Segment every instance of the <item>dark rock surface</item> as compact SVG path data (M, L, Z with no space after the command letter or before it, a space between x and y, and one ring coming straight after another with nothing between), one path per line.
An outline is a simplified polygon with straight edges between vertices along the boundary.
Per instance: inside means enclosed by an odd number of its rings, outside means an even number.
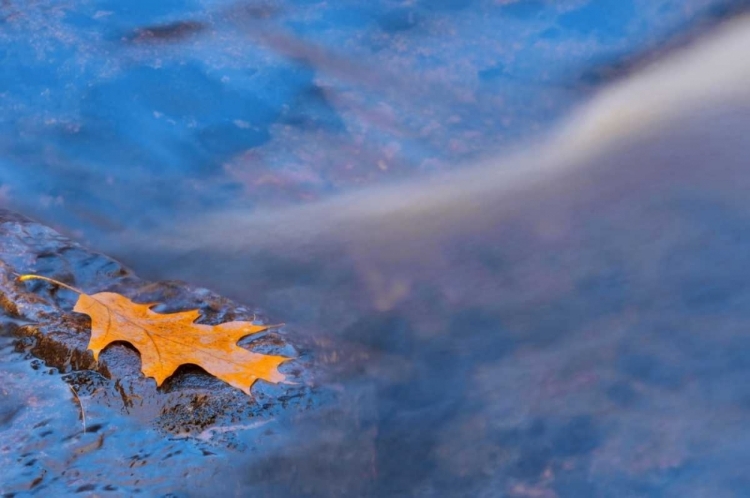
M40 281L19 282L17 276L23 274L36 274L49 277L91 293L109 291L120 293L138 302L160 302L155 311L166 313L189 309L200 309L202 323L213 324L236 320L263 320L256 310L239 305L208 290L177 282L154 283L141 280L117 261L91 251L49 228L9 211L0 210L0 307L5 315L14 320L11 331L18 339L16 349L27 351L61 373L77 394L93 403L117 410L169 434L198 434L217 425L239 424L258 417L270 417L291 405L305 407L312 403L305 366L305 354L290 344L284 334L277 329L266 331L245 339L240 343L253 350L295 358L280 367L293 384L277 385L257 381L250 397L211 376L198 367L183 366L159 388L141 373L139 353L125 342L109 345L97 363L87 348L90 332L90 318L72 311L76 298L74 293L58 286Z

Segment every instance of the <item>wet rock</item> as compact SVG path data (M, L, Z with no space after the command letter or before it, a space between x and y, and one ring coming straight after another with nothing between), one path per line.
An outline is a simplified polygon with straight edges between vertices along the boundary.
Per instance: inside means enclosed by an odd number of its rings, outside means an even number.
M97 363L87 348L90 332L90 318L72 311L77 295L56 285L40 281L19 282L17 277L22 274L34 274L46 276L91 293L110 291L120 293L137 302L159 302L154 311L164 313L197 308L201 313L200 323L215 324L235 320L265 320L256 310L236 303L206 289L194 287L180 282L147 282L139 278L115 260L89 250L51 229L12 212L0 210L0 312L14 321L13 331L17 338L16 349L27 352L43 361L44 368L56 369L75 391L92 403L114 409L165 432L182 435L208 433L216 426L241 425L250 420L267 419L285 410L309 407L313 404L309 383L306 352L293 346L284 332L276 329L258 334L239 342L250 350L295 358L281 366L281 370L294 385L278 385L257 381L249 396L209 375L197 366L183 366L158 389L154 380L142 376L139 353L126 343L114 343L104 350Z
M136 30L132 36L132 39L137 42L176 41L180 41L202 32L206 29L206 24L193 21L180 21L172 23L141 28Z

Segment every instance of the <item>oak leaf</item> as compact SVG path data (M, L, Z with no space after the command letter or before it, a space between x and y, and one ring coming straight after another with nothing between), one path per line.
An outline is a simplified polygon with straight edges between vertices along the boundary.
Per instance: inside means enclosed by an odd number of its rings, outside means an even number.
M286 377L277 370L279 365L290 358L252 352L237 345L238 341L244 337L266 330L268 326L242 321L228 322L216 325L207 325L194 323L200 316L199 310L193 310L165 314L154 312L151 308L157 303L141 304L135 303L126 297L111 291L88 295L75 288L48 278L35 275L22 275L19 280L40 279L50 281L80 294L73 311L88 315L91 319L91 336L88 347L96 360L103 349L114 341L124 341L133 345L141 353L142 371L146 377L153 377L159 387L182 364L196 364L216 377L248 394L255 381L261 379L275 383L283 382Z

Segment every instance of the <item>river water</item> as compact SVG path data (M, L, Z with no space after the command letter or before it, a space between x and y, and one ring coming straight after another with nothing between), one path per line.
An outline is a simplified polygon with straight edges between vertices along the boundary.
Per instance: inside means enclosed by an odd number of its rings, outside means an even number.
M511 151L527 151L605 88L698 37L745 7L747 2L714 0L575 0L273 1L269 2L80 0L21 2L6 0L0 4L0 206L20 211L119 258L144 277L188 280L265 309L274 320L318 343L319 383L339 393L337 400L303 417L273 420L242 432L238 448L224 449L159 434L115 413L88 413L93 430L82 431L79 405L62 377L20 354L2 333L1 492L39 494L92 493L205 496L219 492L241 496L746 496L750 489L743 463L750 455L750 362L745 358L750 294L750 235L741 164L743 117L689 126L601 158L603 174L574 176L566 186L532 185L506 206L488 207L503 223L488 224L480 219L403 230L364 219L389 241L339 233L356 225L347 218L318 236L253 244L291 220L268 218L268 233L242 221L275 212L310 213L309 230L317 230L315 206L330 205L356 214L358 192L370 192L367 202L409 202L414 189L397 190L399 184L417 185ZM702 166L685 175L674 164L717 164L715 175ZM154 236L174 228L194 245ZM378 199L378 185L396 194Z

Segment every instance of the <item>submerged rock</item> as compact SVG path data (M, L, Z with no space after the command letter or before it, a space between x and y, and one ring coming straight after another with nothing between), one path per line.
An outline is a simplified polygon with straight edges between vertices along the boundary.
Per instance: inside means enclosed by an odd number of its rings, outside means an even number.
M77 295L59 286L41 281L19 282L18 276L24 274L42 275L78 288L89 294L105 291L117 292L137 302L159 302L153 310L163 313L199 308L201 314L200 323L213 324L237 320L265 322L257 310L239 304L206 289L192 286L182 282L146 282L116 261L86 248L52 229L12 212L0 209L0 312L13 320L12 331L17 338L17 348L41 359L48 368L59 371L77 394L94 404L117 410L155 428L173 434L202 436L226 432L215 428L237 426L271 417L288 407L311 407L312 399L306 367L307 355L290 343L287 335L278 329L268 330L245 339L239 343L253 351L295 358L281 366L281 370L293 384L271 384L260 380L254 384L251 397L209 375L197 366L182 366L160 387L141 373L139 352L126 343L115 343L104 349L97 363L87 348L90 332L90 317L72 311Z

